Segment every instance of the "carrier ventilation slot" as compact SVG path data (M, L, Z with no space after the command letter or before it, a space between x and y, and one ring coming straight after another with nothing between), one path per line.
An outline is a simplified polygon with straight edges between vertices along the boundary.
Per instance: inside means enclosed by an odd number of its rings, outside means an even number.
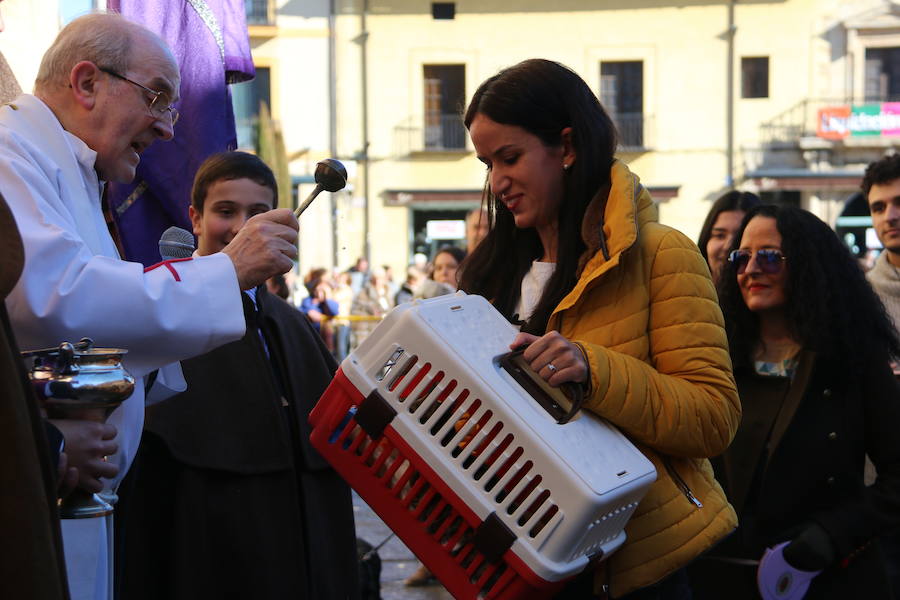
M498 503L502 503L510 493L514 489L533 466L533 462L529 460L522 467L518 469L514 476L510 479L496 495L495 500Z
M412 354L406 361L396 374L391 380L388 385L388 390L393 392L407 375L418 360L418 356Z
M506 511L508 515L512 515L517 509L525 503L527 499L543 479L539 474L530 479L528 483L522 491L516 496L514 500L507 505Z
M407 402L408 413L421 425L463 470L468 471L474 482L482 482L482 488L498 506L497 513L509 516L524 531L518 535L534 538L548 530L548 525L562 519L559 508L552 500L550 490L541 487L542 475L534 472L534 463L525 456L523 447L515 444L515 438L486 406L458 381L442 370L415 354L403 359L404 349L396 348L382 367L383 378L393 375L385 392L399 402ZM459 516L445 505L435 490L424 483L400 454L375 454L369 456L375 475L414 512L420 522L428 524L442 544L451 544L452 555L457 558L474 580L483 581L489 589L504 579L503 570L489 569L470 547L462 520L454 525Z
M581 556L591 556L602 550L603 545L612 541L618 536L637 505L635 501L603 515L589 524L588 529L584 537L584 542L572 555L570 559L573 560Z
M425 363L408 383L398 397L398 402L404 402L412 392L432 368L431 363Z
M445 410L441 413L439 417L431 428L429 433L433 436L437 435L447 422L451 416L463 403L469 395L469 391L467 389L463 389L454 401L447 406Z
M463 469L469 469L476 459L484 453L488 448L489 444L493 441L503 428L503 423L498 420L490 431L483 435L477 440L477 444L473 444L475 448L465 459L462 464ZM474 479L478 479L476 476Z
M494 474L490 478L484 487L485 491L490 492L505 475L523 453L522 446L516 448L512 454Z
M473 478L477 481L481 479L481 478L503 453L513 440L512 434L507 434L500 444L496 447L486 460L474 471Z
M444 371L438 371L428 382L410 405L408 409L409 413L414 413L432 393L440 382L444 379L445 375Z
M446 423L444 427L446 431L440 441L440 445L445 447L449 445L454 439L459 438L457 443L462 442L466 439L459 434L465 429L465 423L469 420L469 416L475 412L481 405L481 400L475 399L472 403L467 406L465 411L460 411L461 405L454 413L455 419L449 428ZM473 429L470 426L469 431Z
M363 429L354 423L348 423L342 430L338 440L342 449L358 456L361 463L367 467L368 473L380 481L433 541L445 551L448 558L463 568L470 583L478 589L477 598L496 598L517 574L499 558L515 537L494 513L477 528L473 528L427 479L425 474L415 469L409 459L386 438L375 440L368 436ZM489 543L485 546L486 556L480 547L496 538L495 531L499 527L507 533L503 546Z
M450 453L455 458L459 456L467 446L471 445L475 438L492 416L492 411L487 410L477 423L468 426L466 433L460 442L459 441ZM459 425L460 430L464 429L470 420L468 419Z
M458 382L453 378L438 395L421 413L419 420L419 424L425 424L437 410L457 386Z

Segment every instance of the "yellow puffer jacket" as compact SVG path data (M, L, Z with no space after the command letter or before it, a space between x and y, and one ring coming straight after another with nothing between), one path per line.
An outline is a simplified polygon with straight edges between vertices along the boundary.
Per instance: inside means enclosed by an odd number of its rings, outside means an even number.
M613 598L659 581L705 551L735 528L738 520L713 474L707 458L722 453L732 440L740 421L741 410L731 367L722 315L706 264L695 245L680 232L657 223L657 213L648 193L623 163L614 162L608 199L600 192L586 212L582 233L588 249L581 261L578 283L553 312L547 328L583 344L591 366L591 395L584 405L620 428L655 465L658 477L626 527L627 541L597 572L595 588L607 583Z

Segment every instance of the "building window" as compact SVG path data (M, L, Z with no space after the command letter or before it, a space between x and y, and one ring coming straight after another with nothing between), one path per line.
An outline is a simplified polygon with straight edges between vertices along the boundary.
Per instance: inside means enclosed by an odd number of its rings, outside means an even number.
M424 90L425 94L424 117L424 146L426 150L450 150L465 149L466 134L461 115L462 108L465 100L465 65L424 65Z
M233 104L237 134L238 147L245 149L255 149L257 133L259 122L260 106L264 101L271 110L270 68L257 66L255 79L231 86Z
M643 81L643 61L601 62L601 101L618 128L620 146L624 148L644 148Z
M897 100L900 96L900 48L894 47L886 48L867 48L865 52L865 100L879 102Z
M271 0L244 0L245 4L246 20L248 25L267 25L271 24L270 19L270 4Z
M742 98L769 98L769 57L742 57L741 62L742 92Z
M451 20L455 18L455 2L432 2L432 15L435 20Z

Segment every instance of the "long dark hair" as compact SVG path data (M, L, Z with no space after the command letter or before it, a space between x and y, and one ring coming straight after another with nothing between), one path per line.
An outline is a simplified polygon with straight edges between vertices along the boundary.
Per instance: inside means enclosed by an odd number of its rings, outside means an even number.
M720 213L730 211L741 211L745 213L754 207L759 205L761 201L757 195L750 192L745 192L732 190L719 197L712 205L703 224L697 244L704 259L708 261L707 246L712 234L712 230Z
M777 229L782 238L782 251L786 257L787 273L785 292L787 301L786 316L792 337L805 349L812 350L831 361L838 361L857 373L866 362L888 360L890 356L900 356L900 340L880 300L868 283L857 261L831 228L810 212L791 206L760 205L747 212L732 247L737 248L747 224L756 216L774 218ZM757 316L747 308L738 285L735 269L729 263L720 283L720 302L723 310L731 353L735 367L751 365L754 352L760 340L760 330Z
M586 248L580 233L586 208L602 186L608 183L616 145L616 127L588 85L572 70L556 62L540 59L530 59L503 70L482 83L476 91L465 113L465 126L469 128L476 115L481 114L500 124L517 126L536 136L548 147L559 147L562 143L562 129L572 127L572 143L577 158L566 175L564 195L558 213L557 265L530 319L523 327L523 331L543 335L552 311L577 283L578 260ZM511 320L520 294L521 281L531 266L532 261L540 258L543 250L538 234L533 228L517 230L512 214L491 192L486 181L483 202L488 214L489 232L461 266L460 287L467 292L483 295L492 301L499 311Z

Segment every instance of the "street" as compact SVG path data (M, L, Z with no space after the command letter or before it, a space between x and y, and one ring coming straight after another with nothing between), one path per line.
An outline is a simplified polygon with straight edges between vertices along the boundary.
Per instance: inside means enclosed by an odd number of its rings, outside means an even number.
M408 548L395 536L388 540L378 551L382 561L381 582L381 596L383 600L451 600L452 596L439 584L420 587L408 587L403 584L403 580L413 573L419 567L419 562ZM353 492L353 505L357 536L376 546L385 540L391 533L389 529L358 495Z

